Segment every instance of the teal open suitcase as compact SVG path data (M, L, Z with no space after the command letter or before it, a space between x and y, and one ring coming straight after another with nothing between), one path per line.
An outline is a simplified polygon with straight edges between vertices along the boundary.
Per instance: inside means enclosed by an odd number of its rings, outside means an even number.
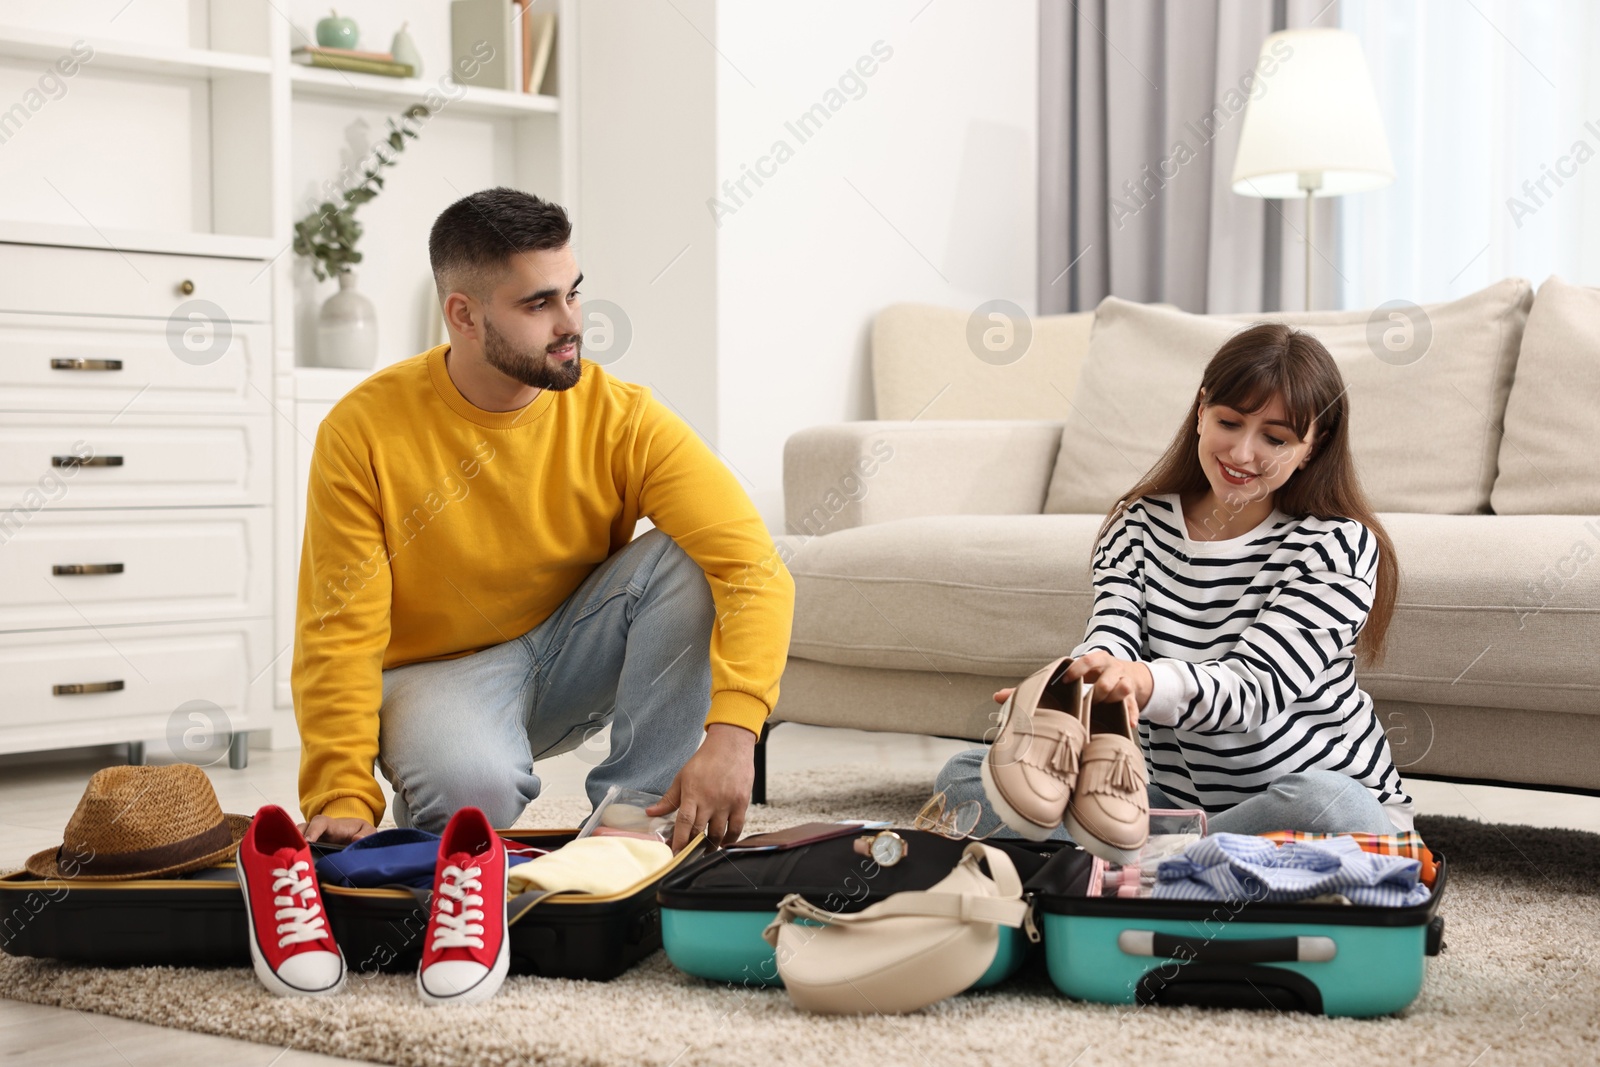
M967 843L924 831L896 829L909 845L904 860L887 868L853 851L853 837L836 838L788 849L764 852L717 851L669 876L659 887L662 945L671 963L684 973L711 980L757 986L781 985L773 949L760 936L786 893L797 892L821 907L855 913L899 891L925 890L950 873ZM1022 929L1001 928L1000 948L987 971L971 988L986 988L1010 976L1022 966L1032 946ZM990 840L985 843L1005 849L1025 884L1060 849L1071 845Z
M1417 998L1424 982L1425 958L1442 950L1443 918L1437 914L1447 881L1446 861L1435 852L1438 868L1430 898L1422 904L1401 908L1312 903L1206 902L1087 896L1093 857L1074 849L1059 853L1029 881L1051 981L1066 996L1093 1002L1131 1004L1183 1004L1304 1011L1332 1016L1376 1016L1400 1011Z

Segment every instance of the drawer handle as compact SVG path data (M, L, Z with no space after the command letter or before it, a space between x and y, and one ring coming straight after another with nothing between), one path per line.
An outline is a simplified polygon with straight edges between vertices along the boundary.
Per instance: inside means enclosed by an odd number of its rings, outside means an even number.
M98 467L120 467L124 465L124 458L119 455L94 456L86 458L81 458L74 455L52 455L51 466L57 468Z
M53 686L53 695L68 695L88 693L119 691L125 688L123 679L101 682L60 684Z
M124 572L124 564L120 562L95 564L61 564L53 565L52 570L53 575L81 575L104 574L118 574Z
M122 370L123 360L117 359L51 358L51 369L110 371Z
M179 285L180 292L184 295L190 295L194 293L196 287L192 280L188 279L184 279Z

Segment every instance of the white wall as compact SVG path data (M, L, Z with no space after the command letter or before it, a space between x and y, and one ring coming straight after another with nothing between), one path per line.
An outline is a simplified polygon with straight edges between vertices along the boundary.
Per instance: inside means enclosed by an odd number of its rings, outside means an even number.
M782 450L788 435L809 425L873 417L867 341L873 316L891 302L920 301L968 308L1001 297L1035 310L1037 0L1000 4L967 0L783 3L748 0L587 0L580 7L579 178L577 251L586 274L585 305L603 299L622 306L632 325L631 348L607 369L625 379L648 384L718 450L777 533L783 531ZM828 117L805 139L785 126L820 102ZM732 194L721 186L758 167L771 175ZM783 163L772 154L779 140L788 144Z
M578 6L578 192L574 204L576 253L584 276L586 358L598 360L617 377L647 385L710 443L717 439L715 230L700 203L715 180L715 55L694 24L713 25L714 0L586 0ZM601 300L620 306L633 336L624 350L601 351L591 313Z
M717 5L717 195L724 206L717 234L717 331L718 445L775 532L782 532L782 449L788 435L810 425L873 417L868 345L871 319L884 305L907 300L972 308L989 299L1006 298L1035 311L1037 95L1037 4L942 0L865 4L836 0L796 5L724 0ZM836 108L803 142L788 125L817 103ZM759 166L770 174L758 188L750 178L735 198L720 186ZM862 56L870 76L850 78ZM780 163L780 140L793 152Z

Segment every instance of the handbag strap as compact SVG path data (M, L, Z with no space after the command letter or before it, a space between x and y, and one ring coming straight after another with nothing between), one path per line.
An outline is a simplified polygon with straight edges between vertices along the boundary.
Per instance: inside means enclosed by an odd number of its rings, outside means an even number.
M862 912L842 913L819 907L798 894L788 894L780 902L776 916L763 931L763 938L776 948L779 929L796 917L828 925L857 925L897 916L952 918L964 922L984 922L1011 927L1027 926L1030 939L1035 939L1029 903L1021 898L1021 882L1009 857L1004 851L973 841L965 849L958 866L969 866L976 872L979 859L986 860L999 895L921 891L906 891L893 894Z

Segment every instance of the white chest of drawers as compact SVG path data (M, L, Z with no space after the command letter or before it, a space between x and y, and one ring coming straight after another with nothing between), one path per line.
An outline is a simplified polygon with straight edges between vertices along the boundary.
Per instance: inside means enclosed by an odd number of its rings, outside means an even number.
M138 760L143 740L164 737L189 745L214 745L225 730L234 766L243 766L248 732L269 726L272 704L273 426L272 385L272 274L261 261L0 243L0 718L0 753L127 741ZM207 729L196 735L194 710L202 709Z

